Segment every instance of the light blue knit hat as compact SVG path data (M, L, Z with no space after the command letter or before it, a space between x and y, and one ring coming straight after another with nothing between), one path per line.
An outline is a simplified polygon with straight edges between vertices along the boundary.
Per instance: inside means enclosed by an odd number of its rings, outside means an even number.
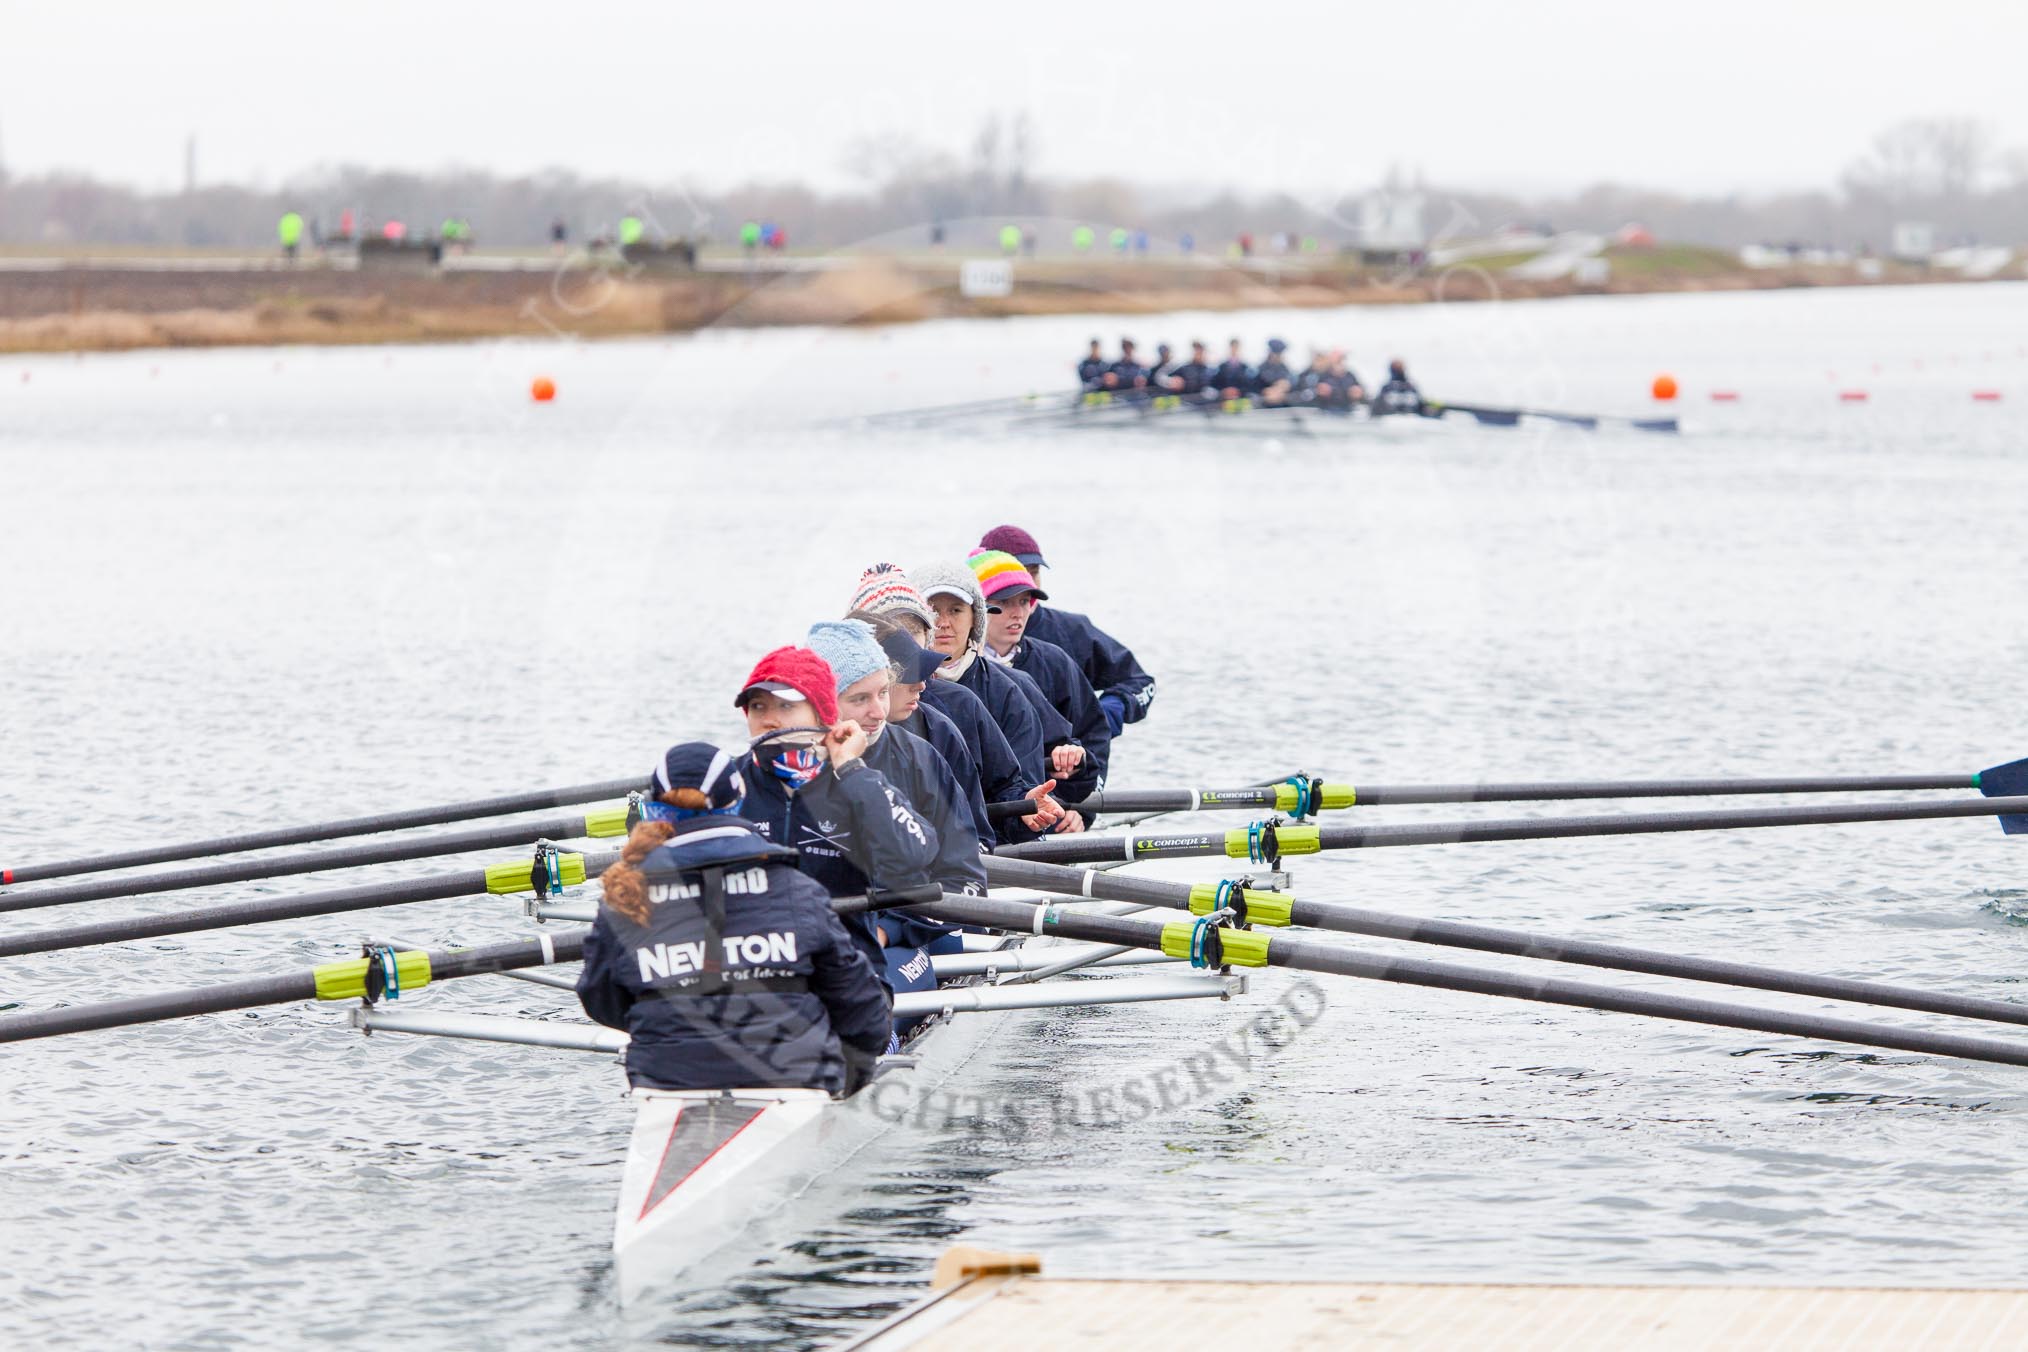
M805 645L825 659L834 672L839 693L874 672L888 669L891 661L876 640L871 626L860 620L828 620L812 624Z

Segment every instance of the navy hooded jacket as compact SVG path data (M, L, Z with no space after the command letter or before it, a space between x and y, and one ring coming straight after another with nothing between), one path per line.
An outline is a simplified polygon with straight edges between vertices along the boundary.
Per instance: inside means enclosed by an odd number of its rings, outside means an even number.
M1002 802L1023 799L1040 781L1030 778L1010 741L975 694L957 682L933 680L925 686L918 717L925 708L944 715L962 738L977 773L984 802ZM1014 818L999 822L999 840L1006 844L1033 839L1034 833ZM1038 764L1044 757L1038 742L1033 752Z
M861 761L849 762L842 773L828 764L814 779L794 793L749 751L739 767L748 790L739 810L763 838L798 851L801 871L822 885L831 897L858 895L870 890L899 890L933 883L939 844L935 831L879 772ZM861 913L843 918L848 931L875 971L884 971L885 964L873 914Z
M917 816L934 829L938 847L932 878L944 891L976 896L986 895L987 885L979 840L962 786L947 762L923 739L890 723L866 749L866 765L880 772L914 809ZM875 923L888 934L887 956L892 960L898 949L928 944L952 928L923 915L892 911L879 914Z
M708 816L677 824L677 835L642 860L650 908L645 927L602 905L586 940L577 993L588 1016L631 1035L625 1062L634 1086L668 1089L803 1087L839 1092L847 1076L841 1041L862 1057L876 1057L889 1041L891 1006L886 989L833 910L823 888L796 869L794 852L771 846L738 817ZM713 940L705 903L707 870L717 872L724 924Z
M1086 750L1086 763L1075 777L1081 785L1088 778L1092 781L1084 793L1103 785L1109 761L1111 736L1110 727L1090 685L1069 655L1054 645L1024 634L1011 653L1011 666L1030 680L1071 729L1072 739Z
M982 844L991 844L995 838L992 822L986 811L982 782L975 762L962 734L950 718L926 703L919 703L915 711L906 719L889 721L891 726L899 727L915 735L943 759L959 785L974 832Z
M978 700L1019 757L1021 769L1036 784L1048 777L1048 752L1052 733L1059 742L1069 736L1068 727L1051 709L1047 724L1016 673L978 654L961 677L949 683L959 686ZM946 680L940 673L926 690Z
M1035 607L1028 620L1024 636L1046 641L1064 650L1078 666L1103 705L1108 696L1117 701L1122 711L1118 715L1123 725L1137 722L1146 716L1155 694L1155 679L1143 670L1132 652L1098 628L1083 614L1061 610L1046 604Z

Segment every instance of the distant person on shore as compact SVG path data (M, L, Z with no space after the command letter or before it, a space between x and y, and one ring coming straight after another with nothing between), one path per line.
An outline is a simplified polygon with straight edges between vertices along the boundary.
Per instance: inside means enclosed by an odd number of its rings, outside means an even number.
M1398 357L1390 362L1388 380L1380 389L1375 397L1373 410L1376 415L1395 414L1426 414L1427 406L1417 387L1407 375L1404 362Z
M1087 390L1100 388L1109 364L1102 354L1101 340L1095 337L1091 339L1087 355L1077 365L1076 369L1080 385Z
M550 228L550 237L553 253L560 255L567 251L568 225L564 217L558 216L552 222Z
M286 260L291 263L296 262L304 226L304 221L300 214L292 210L284 213L278 222L278 237L281 248Z

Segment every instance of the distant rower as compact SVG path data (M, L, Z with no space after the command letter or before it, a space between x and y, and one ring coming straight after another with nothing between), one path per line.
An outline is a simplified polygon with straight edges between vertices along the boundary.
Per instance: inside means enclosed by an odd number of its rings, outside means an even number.
M1375 395L1373 412L1377 414L1425 414L1428 408L1417 387L1409 378L1403 360L1396 358L1390 363L1388 380Z

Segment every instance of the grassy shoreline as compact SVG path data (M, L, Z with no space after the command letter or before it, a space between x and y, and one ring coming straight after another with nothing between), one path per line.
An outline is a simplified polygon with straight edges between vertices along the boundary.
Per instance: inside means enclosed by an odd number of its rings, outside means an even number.
M1516 278L1503 272L1514 261L1500 255L1396 277L1334 259L1253 259L1242 264L1203 260L1052 258L1016 260L1013 295L976 299L959 294L959 256L868 254L762 260L750 269L739 257L706 259L708 271L661 273L503 253L486 255L452 271L361 270L214 254L95 253L88 263L58 252L0 251L14 266L0 266L0 353L111 351L163 347L452 341L513 336L617 337L687 332L707 327L899 323L957 317L1329 307L1968 281L1959 274L1903 265L1805 265L1751 270L1721 251L1666 245L1650 250L1608 250L1611 276L1602 284Z

